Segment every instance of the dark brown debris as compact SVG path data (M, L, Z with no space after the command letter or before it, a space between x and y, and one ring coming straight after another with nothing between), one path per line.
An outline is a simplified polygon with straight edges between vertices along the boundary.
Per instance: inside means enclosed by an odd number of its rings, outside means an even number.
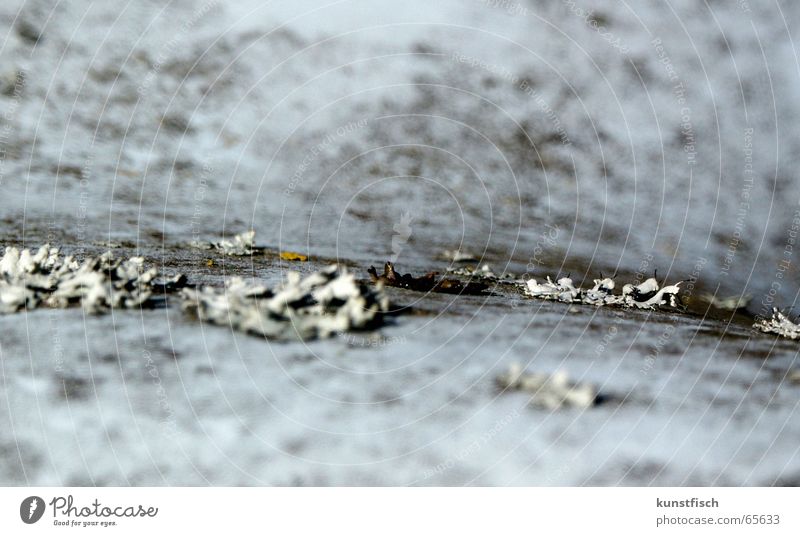
M382 282L387 286L403 288L423 292L431 292L474 295L483 294L488 288L487 284L472 282L465 282L455 279L439 278L437 272L430 272L420 277L414 277L410 274L400 274L395 271L394 264L386 261L383 274L379 275L375 267L371 266L368 271L373 283Z

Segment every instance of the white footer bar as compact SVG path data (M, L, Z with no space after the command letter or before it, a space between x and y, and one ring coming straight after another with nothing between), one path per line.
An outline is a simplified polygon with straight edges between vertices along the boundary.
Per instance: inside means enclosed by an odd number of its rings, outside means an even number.
M550 530L586 531L590 534L677 534L800 534L798 507L800 492L795 488L438 488L0 488L0 534L19 534L100 532L111 535L136 534L185 534L189 531L244 531L240 534L306 534L345 533L349 535L476 534L535 534Z

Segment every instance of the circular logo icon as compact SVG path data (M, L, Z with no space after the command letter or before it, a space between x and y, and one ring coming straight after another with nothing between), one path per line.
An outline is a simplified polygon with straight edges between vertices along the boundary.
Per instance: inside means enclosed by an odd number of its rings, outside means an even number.
M40 520L45 510L45 504L43 499L37 496L30 496L22 501L20 508L20 516L23 522L27 524L33 524Z

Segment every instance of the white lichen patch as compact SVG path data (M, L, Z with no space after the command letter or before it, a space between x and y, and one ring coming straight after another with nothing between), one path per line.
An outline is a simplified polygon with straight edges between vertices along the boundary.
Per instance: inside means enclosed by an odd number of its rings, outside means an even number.
M305 339L329 337L335 333L372 327L380 322L381 314L388 310L389 304L381 286L372 288L357 282L354 276L344 268L334 265L303 278L298 273L290 272L282 285L273 290L257 283L249 283L240 278L232 278L227 281L224 290L207 287L200 290L187 289L183 291L182 308L202 320L221 325L227 325L237 330L274 339Z
M137 307L147 305L156 289L170 290L185 284L185 278L179 276L164 283L155 282L158 273L155 268L144 269L144 258L135 257L125 260L115 258L111 252L87 259L80 263L71 256L61 257L57 248L45 244L35 254L27 249L20 250L14 247L7 247L0 262L0 313L8 314L41 306L59 308L80 304L90 313L100 313L116 307Z
M595 279L593 287L582 294L582 302L591 305L605 305L622 303L622 296L615 296L613 292L616 284L612 278L602 278L600 279Z
M450 250L445 249L438 257L449 262L459 263L462 262L476 262L479 260L478 256L470 252L461 250L460 249Z
M764 318L756 321L753 327L765 333L770 333L779 335L786 338L795 339L800 338L800 324L794 323L785 315L774 307L772 317L768 319Z
M534 278L521 283L525 295L536 298L558 301L565 303L580 303L597 306L614 305L645 309L653 309L667 305L675 308L679 303L680 283L660 287L655 278L650 278L638 285L628 284L624 285L620 294L614 294L616 283L612 278L595 279L593 288L586 290L577 288L569 277L560 278L554 283L548 276L545 281L539 282Z
M448 274L475 278L490 281L504 281L516 279L517 276L513 273L507 272L498 275L489 264L484 264L479 267L466 266L458 268L451 268L447 270Z
M560 301L566 303L580 302L582 293L580 289L576 288L569 277L560 278L554 283L548 276L545 282L539 283L533 278L525 282L524 289L526 294L533 297L544 299Z
M718 309L729 311L737 311L741 309L746 309L752 299L752 295L740 295L724 297L717 297L716 295L709 293L702 293L697 297L701 300Z
M566 373L560 371L552 375L542 374L525 373L522 366L518 363L513 363L510 367L508 372L497 377L495 382L503 389L523 391L530 394L530 404L545 409L554 410L565 407L589 408L597 403L597 392L591 384L577 384L570 381Z
M251 230L234 236L230 239L224 239L218 242L207 242L196 240L190 242L190 246L194 248L208 250L215 249L221 251L223 254L233 256L242 256L251 255L260 250L255 245L255 231Z

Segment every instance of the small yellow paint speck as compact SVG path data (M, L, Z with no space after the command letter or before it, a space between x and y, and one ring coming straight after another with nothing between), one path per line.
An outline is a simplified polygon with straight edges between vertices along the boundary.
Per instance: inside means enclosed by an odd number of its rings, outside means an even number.
M280 258L287 261L299 261L304 262L308 260L308 256L294 252L286 251L280 253Z

